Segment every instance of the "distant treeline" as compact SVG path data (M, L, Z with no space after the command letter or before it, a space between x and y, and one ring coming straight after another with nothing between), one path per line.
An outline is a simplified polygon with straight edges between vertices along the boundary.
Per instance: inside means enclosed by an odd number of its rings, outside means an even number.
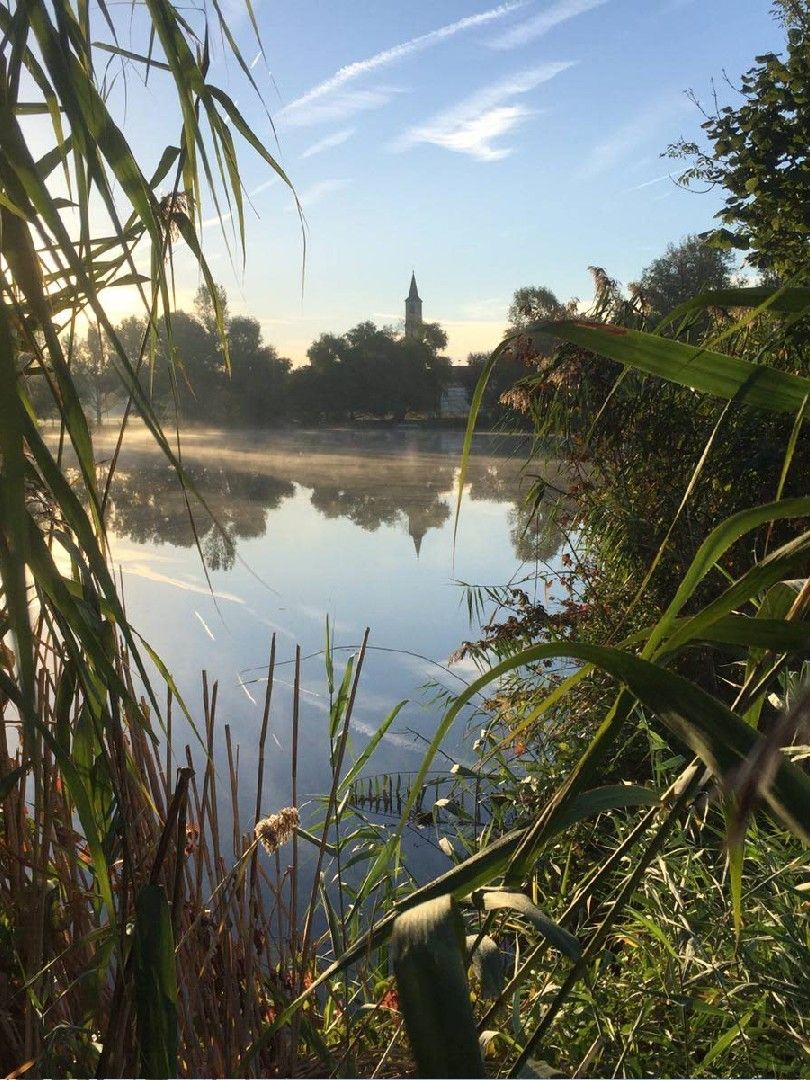
M203 288L199 289L192 312L176 311L160 330L155 344L150 343L145 319L130 315L114 328L131 361L136 365L142 354L141 379L160 415L168 418L176 409L183 422L222 426L266 427L292 421L335 423L374 419L404 420L406 416L437 417L442 395L449 383L462 383L470 393L480 373L482 358L471 357L471 363L455 367L441 352L447 345L447 334L435 323L425 323L418 338L406 337L395 329L364 321L342 335L323 334L308 348L308 363L297 368L263 339L259 320L251 316L230 315L224 289L218 296L225 320L228 351L227 362L210 294ZM104 334L91 327L85 341L74 347L73 369L86 412L96 424L122 411L127 396L116 368L116 356ZM46 397L31 386L35 398Z

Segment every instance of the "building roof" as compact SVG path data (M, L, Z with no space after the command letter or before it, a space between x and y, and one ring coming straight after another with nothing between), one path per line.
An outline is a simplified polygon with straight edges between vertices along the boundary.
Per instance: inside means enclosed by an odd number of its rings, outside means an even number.
M412 275L409 292L407 299L410 300L418 300L420 299L415 278L415 272L412 272Z

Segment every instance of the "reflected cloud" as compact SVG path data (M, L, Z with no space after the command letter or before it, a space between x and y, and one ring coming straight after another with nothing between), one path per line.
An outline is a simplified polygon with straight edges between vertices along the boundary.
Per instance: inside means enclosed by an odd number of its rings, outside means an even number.
M135 576L180 590L212 597L217 600L222 600L240 604L244 603L243 599L231 593L209 589L207 585L194 583L171 577L156 571L146 563L136 563L124 566L128 576ZM212 633L199 615L198 616L204 628L211 638L215 639Z

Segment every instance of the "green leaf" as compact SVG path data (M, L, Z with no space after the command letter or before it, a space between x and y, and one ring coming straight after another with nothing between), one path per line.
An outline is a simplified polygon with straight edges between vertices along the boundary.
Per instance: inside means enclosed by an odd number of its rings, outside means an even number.
M404 700L394 706L381 723L357 759L347 772L340 784L338 791L341 793L347 789L356 778L383 738L401 710L408 702Z
M594 664L623 683L635 698L656 714L675 735L685 741L721 779L741 765L760 743L761 737L721 702L684 678L648 661L613 648L571 642L532 646L505 660L477 679L458 697L440 726L442 733L467 701L503 674L546 659L566 657ZM772 813L805 842L810 841L810 778L786 759L781 759L773 781L765 796Z
M699 584L727 551L741 538L764 524L779 520L804 517L810 515L810 498L804 497L777 501L744 510L722 521L701 544L690 565L680 582L672 601L652 632L644 655L652 656L656 647L672 627L674 621ZM668 649L687 639L684 622L674 636L674 640L667 643ZM755 586L743 600L755 595L759 588ZM690 628L709 624L702 620L696 624L692 623Z
M736 1021L717 1039L701 1061L697 1071L701 1073L709 1067L715 1059L725 1052L738 1038L744 1037L745 1030L754 1014L753 1009Z
M682 620L666 641L666 650L671 651L692 640L699 638L721 618L740 608L779 582L805 570L810 549L810 532L805 532L752 566L722 594L691 618Z
M736 307L755 308L780 314L797 315L810 310L810 288L789 286L774 288L767 286L756 286L707 291L694 297L675 308L666 318L661 325L675 323L711 307L720 308L732 308Z
M470 998L466 969L463 923L451 897L442 897L413 908L397 917L392 934L391 952L401 1009L419 1073L422 1077L481 1077L485 1076Z
M731 399L766 411L797 413L810 391L810 379L784 372L768 366L755 364L738 357L696 347L683 342L613 325L587 321L546 321L529 325L524 333L545 333L575 344L641 372L727 400Z
M174 944L169 905L162 885L146 884L137 896L133 944L134 990L141 1074L148 1078L165 1078L177 1076L177 995Z
M323 984L385 942L390 936L394 920L409 908L438 898L450 896L461 898L501 877L528 832L527 828L511 832L414 892L347 949L343 956L320 974L310 987L288 1006L274 1022L267 1024L246 1053L246 1062L251 1061L267 1040L297 1012L305 1001ZM579 794L565 802L549 826L548 837L552 837L571 825L610 808L626 806L654 805L658 801L656 795L647 789L631 785L610 785ZM385 848L381 858L389 858Z
M488 911L507 909L516 911L535 926L550 944L570 959L577 960L581 955L581 949L578 941L572 934L547 917L524 893L515 891L485 890L482 895L483 908Z
M457 493L453 535L455 543L457 533L466 472L476 423L485 391L495 365L509 343L505 340L493 352L487 360L476 384L471 401L470 409L464 435L457 487Z
M469 958L471 967L479 983L481 996L486 997L497 997L503 989L505 970L504 957L494 939L488 935L468 934L465 941L467 951L472 950Z
M323 882L322 874L319 886L319 893L322 906L327 916L328 927L332 945L333 955L338 960L344 951L344 937L339 919Z
M602 786L585 791L566 800L560 807L551 821L547 836L549 840L575 823L595 817L599 814L608 810L645 806L649 807L656 806L659 802L659 796L654 790L633 784L616 784Z

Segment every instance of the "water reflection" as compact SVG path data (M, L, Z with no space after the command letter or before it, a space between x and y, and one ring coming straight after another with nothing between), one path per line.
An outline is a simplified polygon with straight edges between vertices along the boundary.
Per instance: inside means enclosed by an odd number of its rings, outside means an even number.
M331 772L328 750L329 695L324 683L322 649L327 615L339 670L370 626L372 635L352 720L351 756L359 754L395 704L406 702L364 771L402 778L400 794L420 761L443 707L436 693L456 691L477 673L473 660L445 664L463 641L480 637L479 622L471 626L465 594L459 583L503 585L517 573L516 560L547 559L560 542L549 506L532 522L522 479L527 444L485 436L476 439L457 539L453 538L454 490L461 453L460 433L290 432L276 435L215 431L183 433L184 459L192 481L224 526L224 538L196 507L197 531L212 581L204 579L185 500L174 473L153 448L148 434L128 430L110 507L110 534L115 564L122 567L128 615L169 667L195 716L199 716L200 668L218 680L218 708L244 752L254 748L264 703L264 678L271 634L277 634L278 662L269 731L274 751L267 758L266 797L275 808L290 803L291 709L295 648L300 643L303 656L297 761L298 796L309 813L315 813L314 795L330 790ZM418 872L427 876L447 869L447 857L431 845L425 829L413 842L419 845ZM396 808L397 784L365 777L354 793ZM465 713L444 744L443 752L465 765L473 760L464 736ZM254 812L256 789L244 778L238 793L243 822ZM115 436L112 426L93 439L99 459L112 455ZM532 467L559 484L554 465ZM178 717L175 738L189 740ZM220 807L221 821L229 820L230 806ZM229 765L223 758L216 765L227 777Z
M118 471L113 483L109 521L112 531L119 536L125 536L137 543L163 543L190 548L195 542L195 532L206 565L212 570L227 570L233 568L238 540L264 536L267 529L268 514L295 493L293 482L272 476L201 465L187 465L189 480L210 510L210 515L196 507L192 518L174 469L166 462L151 462ZM215 527L214 518L222 528Z
M323 443L320 433L275 438L258 445L229 440L227 445L187 436L185 459L189 479L221 526L221 530L192 498L193 522L184 493L170 465L151 454L136 452L123 459L111 491L110 525L114 533L140 543L163 543L189 548L198 542L208 569L229 571L234 565L239 540L262 537L271 529L271 514L300 489L308 492L312 507L327 519L346 519L369 533L386 525L406 532L418 558L426 535L445 526L451 517L460 456L460 436L455 432L436 432L393 438L390 433L364 433L361 441L351 432L338 432ZM475 447L467 469L468 498L477 502L510 503L509 526L514 553L520 561L548 560L560 546L561 537L548 506L535 515L521 496L524 444L512 440L498 446L491 440Z

